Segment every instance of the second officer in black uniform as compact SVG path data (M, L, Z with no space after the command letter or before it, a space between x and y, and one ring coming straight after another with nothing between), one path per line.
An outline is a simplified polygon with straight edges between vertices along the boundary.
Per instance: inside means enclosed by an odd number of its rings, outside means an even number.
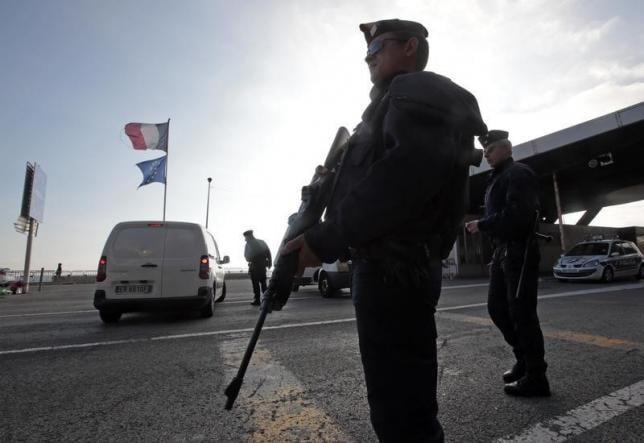
M248 230L243 233L246 243L244 251L244 256L248 263L250 276L254 295L250 305L259 306L261 295L266 290L267 268L271 268L272 264L272 258L270 250L267 244L263 240L255 238L252 230Z
M512 347L516 360L515 366L503 374L506 393L517 396L550 396L550 389L546 374L547 365L544 359L544 342L537 312L538 271L540 256L538 246L534 237L539 204L537 179L533 171L525 164L514 162L512 155L512 147L506 131L494 130L479 138L484 148L484 156L493 170L490 174L485 196L485 218L466 223L466 227L471 234L480 231L489 234L494 245L494 249L490 272L490 283L488 297L488 311L495 325L499 328L508 344Z
M356 315L360 350L365 376L372 424L380 442L426 442L443 441L443 430L437 418L437 361L435 311L441 288L441 259L448 255L463 217L469 165L474 161L474 137L486 131L474 96L447 78L430 72L423 72L428 56L427 29L417 22L392 19L359 25L367 44L367 63L372 83L371 100L350 140L324 222L284 246L284 253L299 249L299 267L318 265L320 260L329 263L349 253L353 261L352 293Z

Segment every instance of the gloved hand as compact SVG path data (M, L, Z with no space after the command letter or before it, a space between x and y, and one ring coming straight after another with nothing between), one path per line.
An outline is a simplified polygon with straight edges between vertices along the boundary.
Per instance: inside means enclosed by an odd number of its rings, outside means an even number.
M280 311L287 302L292 290L293 278L296 272L298 255L297 250L288 254L280 256L278 262L274 268L266 291L262 296L262 309L265 303L268 303L268 312L272 312L273 310Z
M297 270L295 275L302 276L303 272L306 267L313 267L321 265L321 261L311 249L306 241L305 237L303 234L296 237L292 240L286 243L281 247L280 252L283 256L295 251L299 251L298 255Z
M287 302L292 290L293 278L296 276L300 277L303 273L306 267L317 266L321 265L320 259L315 255L306 242L304 235L300 235L283 245L280 249L267 290L263 297L262 302L267 298L269 312L273 310L280 311Z

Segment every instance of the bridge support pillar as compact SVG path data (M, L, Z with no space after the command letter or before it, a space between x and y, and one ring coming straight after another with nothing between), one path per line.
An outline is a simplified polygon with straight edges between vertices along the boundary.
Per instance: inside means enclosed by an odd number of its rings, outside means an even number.
M553 179L553 183L557 213L559 224L560 241L561 247L562 252L565 252L566 248L564 232L563 223L563 214L562 216L560 197L558 184L556 172L553 172L552 175Z
M591 208L586 210L586 211L577 222L576 225L583 226L588 226L597 215L601 211L602 207L594 207L596 208Z

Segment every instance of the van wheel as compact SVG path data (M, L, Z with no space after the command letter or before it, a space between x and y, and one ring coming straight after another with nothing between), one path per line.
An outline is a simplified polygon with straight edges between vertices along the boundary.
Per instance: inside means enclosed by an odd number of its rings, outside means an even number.
M611 267L606 267L602 275L602 281L606 283L611 283L614 279L614 273Z
M215 303L214 294L210 299L207 305L202 308L200 312L202 318L208 318L213 316L215 307Z
M638 280L644 279L644 263L642 263L639 268L639 272L637 273L636 278Z
M101 310L99 310L99 314L102 321L107 324L116 323L120 320L122 313L117 311Z
M321 294L323 298L329 298L333 296L336 290L332 287L330 282L326 273L321 273L319 279L318 287Z
M221 294L215 301L217 303L224 301L226 297L227 289L226 284L224 281Z

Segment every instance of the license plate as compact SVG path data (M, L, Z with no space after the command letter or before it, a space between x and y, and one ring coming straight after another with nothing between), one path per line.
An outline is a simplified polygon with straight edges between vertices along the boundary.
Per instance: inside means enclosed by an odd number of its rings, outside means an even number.
M141 284L137 285L119 285L115 286L115 294L147 294L152 292L152 285Z

